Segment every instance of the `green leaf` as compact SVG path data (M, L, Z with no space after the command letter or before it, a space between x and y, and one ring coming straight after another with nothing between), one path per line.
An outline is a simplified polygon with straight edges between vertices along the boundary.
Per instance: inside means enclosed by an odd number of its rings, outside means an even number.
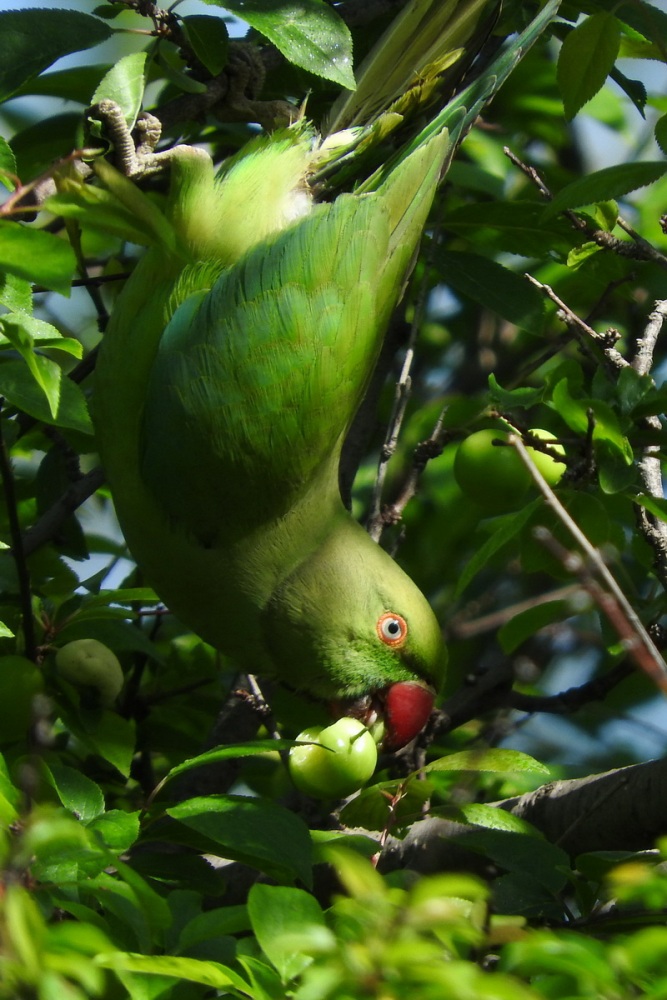
M156 52L156 63L160 68L167 82L173 84L177 89L186 93L197 94L205 94L207 85L202 81L196 79L185 72L185 64L180 54L173 45L161 45Z
M140 832L139 813L126 812L119 809L111 809L101 814L89 823L89 829L97 834L107 848L115 853L125 853L138 839Z
M603 443L614 451L622 462L628 467L633 461L633 450L627 438L623 433L618 417L610 405L601 400L588 397L578 398L571 395L567 379L563 379L553 388L553 402L560 415L572 430L580 434L586 434L589 426L589 414L592 414L594 423L593 440L596 446Z
M311 844L307 827L297 816L272 801L238 796L216 796L193 798L168 810L167 814L224 847L225 856L239 860L271 875L289 879L297 877L307 885L311 882Z
M459 806L456 811L467 823L489 829L528 835L544 839L543 835L526 820L504 809L481 803L471 803L466 805Z
M667 170L667 162L646 161L633 163L620 164L605 168L576 180L561 190L544 210L543 216L546 221L563 210L577 208L602 201L615 200L630 192L654 182L663 176Z
M489 402L502 411L518 408L529 409L539 404L544 399L545 388L522 387L514 390L504 390L497 381L495 376L492 372L488 377L489 387Z
M474 828L455 839L494 862L507 871L529 875L540 885L544 885L555 893L562 891L567 882L570 865L567 853L561 848L539 837L500 830Z
M47 232L36 229L31 229L17 223L2 220L0 224L0 269L31 282L43 285L47 288L65 295L69 293L71 279L76 267L76 260L69 243Z
M252 997L250 986L234 970L216 962L169 955L146 955L120 951L96 956L95 961L99 966L117 971L125 971L190 981L221 990L233 996Z
M33 719L33 700L43 688L43 679L41 671L28 659L16 655L0 656L0 744L7 745L26 738Z
M645 108L648 98L646 88L642 82L637 80L631 79L625 75L615 66L609 74L611 79L619 86L632 102L642 117L645 118Z
M389 892L389 887L382 876L368 859L342 843L333 840L320 846L320 853L323 859L333 866L340 881L349 895L356 899L362 899L366 903L371 900L384 900Z
M252 1000L282 1000L285 994L285 990L281 983L280 978L273 968L261 959L249 954L240 954L237 962L246 973L250 981L252 989Z
M13 152L7 140L0 136L0 183L10 190L14 190L16 184L10 175L16 175L17 171L16 162Z
M178 245L173 228L158 207L131 181L125 177L103 158L94 161L94 170L106 188L83 184L78 178L67 182L67 189L47 199L45 209L65 218L75 219L82 226L98 229L106 236L110 233L140 245L163 243L170 250Z
M21 806L22 794L12 783L5 758L0 753L0 822L7 828L15 821L18 815L18 811Z
M443 222L443 230L459 235L491 250L496 250L527 257L543 258L546 249L551 248L565 255L576 240L571 228L559 219L551 220L546 227L543 219L544 205L535 201L514 201L510 202L482 202L458 207L449 212Z
M222 18L205 15L191 15L183 18L183 24L186 30L189 42L196 56L212 76L217 76L227 64L229 37L226 24Z
M135 651L144 653L160 664L162 658L159 648L151 640L147 634L126 620L109 620L109 617L127 619L132 615L128 612L101 606L88 608L84 606L80 612L73 616L59 632L59 638L63 643L82 638L95 638L117 652L126 651Z
M298 888L257 884L250 889L248 897L248 911L257 940L264 953L279 973L284 983L299 975L312 961L310 956L299 949L299 939L303 939L315 929L315 933L329 938L321 908L313 896Z
M46 170L67 151L75 148L78 144L78 132L81 122L81 112L69 111L42 118L23 128L12 137L11 144L16 156L19 175L26 179L32 178Z
M119 105L129 128L133 128L142 105L145 83L145 67L147 55L145 52L135 52L127 55L118 60L101 80L92 97L91 104L95 104L105 99L113 100Z
M94 46L108 39L113 34L112 29L103 22L87 14L71 10L36 9L0 12L0 100L4 101L13 94L27 81L37 76L60 57Z
M572 270L576 270L592 256L597 253L601 252L602 248L600 245L592 241L588 241L574 248L568 253L566 261L567 267Z
M83 773L68 766L54 763L49 766L45 762L43 765L62 804L79 819L86 824L97 817L104 813L105 804L104 796L100 787Z
M488 258L473 253L440 250L436 252L435 261L444 279L454 290L464 294L523 329L536 332L541 329L545 313L543 296L523 277Z
M598 471L598 478L601 489L608 494L613 494L622 492L631 487L637 478L637 474L631 459L626 458L620 453L615 443L607 439L596 439L594 433L595 454ZM629 449L629 442L625 439Z
M23 313L0 315L0 349L3 338L22 355L32 376L46 397L52 417L57 420L63 371L56 362L35 352L36 340L40 347L58 347L78 357L82 355L82 345L72 338L64 338L56 328L45 322Z
M651 376L638 374L630 365L620 369L616 385L617 394L622 414L629 415L646 399L650 396L654 388L654 382Z
M474 550L472 557L467 562L463 571L458 580L455 592L457 598L461 594L478 573L494 555L508 543L515 540L520 530L540 503L539 499L535 500L517 513L508 514L495 519L495 529L486 542Z
M0 364L0 395L4 396L9 403L38 420L53 425L80 431L91 436L93 430L84 395L79 386L66 377L61 380L57 411L53 414L42 391L23 362L18 360L2 360Z
M429 798L436 791L429 780L409 781L399 789L399 781L379 782L363 789L360 793L349 799L340 811L340 817L344 827L381 831L390 823L397 829L411 824L418 815L427 809ZM327 844L320 844L314 833L313 838L316 846L315 861L326 860L320 856ZM364 851L370 859L378 847L375 843L374 849ZM363 851L363 846L359 846L358 842L353 845L356 851Z
M655 137L658 144L663 152L667 153L667 114L658 119L655 125Z
M600 225L603 228L609 232L611 232L617 224L619 212L617 203L613 200L596 203L593 213L595 219Z
M549 769L538 761L526 754L519 751L493 748L477 750L462 751L434 761L426 765L422 770L427 772L434 771L471 771L475 772L488 771L499 773L511 772L520 773L534 773L549 774Z
M654 386L641 402L636 405L633 415L636 419L651 415L663 414L667 409L667 390L663 386L658 390Z
M661 521L667 522L667 499L653 497L645 494L633 494L630 495L632 500L646 509Z
M547 626L571 616L573 612L567 601L554 601L541 604L516 615L502 626L498 634L498 639L504 652L509 654L542 629Z
M251 930L250 922L246 905L228 905L217 909L203 912L188 921L184 926L178 941L178 951L187 953L193 946L203 941L208 941L224 935L236 934Z
M22 350L19 340L31 347L37 346L42 349L53 348L63 351L79 359L82 357L83 349L81 342L73 338L64 337L58 329L49 323L24 313L20 312L0 315L0 328L2 332L17 350ZM5 328L10 328L8 333Z
M223 760L276 752L289 749L296 744L291 740L282 740L267 739L251 741L241 744L235 744L222 746L189 759L171 769L162 781L164 783L187 771L216 762Z
M221 6L235 14L269 39L290 62L314 74L329 80L349 90L354 90L356 85L352 68L352 39L348 28L333 8L321 0L283 0L279 5L272 0L214 0L204 1Z
M75 734L89 746L92 750L115 768L123 776L128 777L135 751L136 737L136 731L134 721L123 718L114 712L104 711L96 723L93 731L84 732L80 730Z
M601 12L589 16L566 36L559 54L557 70L557 78L564 105L566 118L573 119L577 113L602 87L618 56L621 34L618 19L609 13Z
M30 282L11 274L0 274L0 304L6 307L9 312L21 312L29 316L32 311L32 292Z
M111 67L102 65L88 66L79 65L65 69L61 69L41 76L20 89L16 96L22 96L26 94L51 96L82 103L82 95L92 93L105 73Z
M665 50L665 39L667 35L667 13L659 7L642 0L623 0L619 4L618 0L597 0L597 6L607 8L612 12L622 21L651 41L655 43L664 58Z
M93 595L87 596L84 602L84 607L88 608L100 606L122 605L131 604L136 602L145 603L152 603L159 602L159 598L151 588L145 587L103 590Z

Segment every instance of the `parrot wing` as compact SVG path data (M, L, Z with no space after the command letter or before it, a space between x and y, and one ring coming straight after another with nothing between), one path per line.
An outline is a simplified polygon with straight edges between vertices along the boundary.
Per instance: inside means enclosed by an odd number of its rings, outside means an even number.
M310 215L248 253L238 264L222 272L212 289L186 296L162 334L145 395L141 471L144 482L173 521L209 544L282 514L297 502L326 465L334 489L341 442L365 392L388 322L427 216L448 142L441 133L402 163L375 194L342 196L332 204L315 206ZM227 517L220 518L222 496Z

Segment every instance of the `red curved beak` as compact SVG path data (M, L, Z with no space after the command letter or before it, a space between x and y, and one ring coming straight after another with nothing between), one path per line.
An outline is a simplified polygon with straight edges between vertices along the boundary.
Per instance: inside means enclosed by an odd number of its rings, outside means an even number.
M334 716L347 715L360 719L365 725L372 727L380 720L384 721L383 749L390 752L398 750L413 740L421 731L427 723L433 709L435 700L435 691L424 683L417 681L397 682L378 692L349 701L334 702L331 706Z
M384 704L385 736L382 744L386 750L396 750L406 745L420 733L426 724L433 710L435 699L435 692L429 687L418 682L408 681L394 683L385 691Z

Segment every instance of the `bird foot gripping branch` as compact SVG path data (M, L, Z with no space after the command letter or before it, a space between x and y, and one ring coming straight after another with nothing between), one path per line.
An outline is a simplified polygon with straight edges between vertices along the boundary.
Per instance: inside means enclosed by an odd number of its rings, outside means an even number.
M386 747L395 749L414 738L427 720L444 675L446 652L439 626L425 597L394 561L355 522L341 501L337 475L343 442L368 385L389 319L408 276L440 177L456 145L522 54L555 14L557 3L552 0L527 30L403 149L352 193L318 204L308 181L326 157L352 168L356 155L402 120L394 88L372 110L352 95L336 109L334 126L346 128L322 141L307 121L253 140L216 175L207 153L184 145L156 154L157 129L144 117L136 145L115 109L107 101L97 108L111 125L117 163L132 177L171 162L170 190L163 209L101 158L94 165L101 187L79 186L55 198L53 208L91 226L111 227L148 248L117 300L99 355L93 405L100 452L129 547L158 594L185 624L242 665L329 702L337 701L372 723L378 711L384 718ZM445 24L434 37L432 18L420 26L429 67L448 64L474 34L487 4L458 4L449 42ZM370 71L377 72L377 58L370 54Z

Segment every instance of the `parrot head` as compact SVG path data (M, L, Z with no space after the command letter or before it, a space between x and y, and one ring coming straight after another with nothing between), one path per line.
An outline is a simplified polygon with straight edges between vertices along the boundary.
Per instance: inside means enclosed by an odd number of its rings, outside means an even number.
M447 653L440 626L426 598L393 559L373 541L358 523L345 514L321 545L276 588L263 614L264 642L270 651L277 676L297 688L303 686L303 677L308 677L308 691L332 703L336 715L354 715L369 725L384 722L383 747L395 751L418 735L429 718L446 669Z

